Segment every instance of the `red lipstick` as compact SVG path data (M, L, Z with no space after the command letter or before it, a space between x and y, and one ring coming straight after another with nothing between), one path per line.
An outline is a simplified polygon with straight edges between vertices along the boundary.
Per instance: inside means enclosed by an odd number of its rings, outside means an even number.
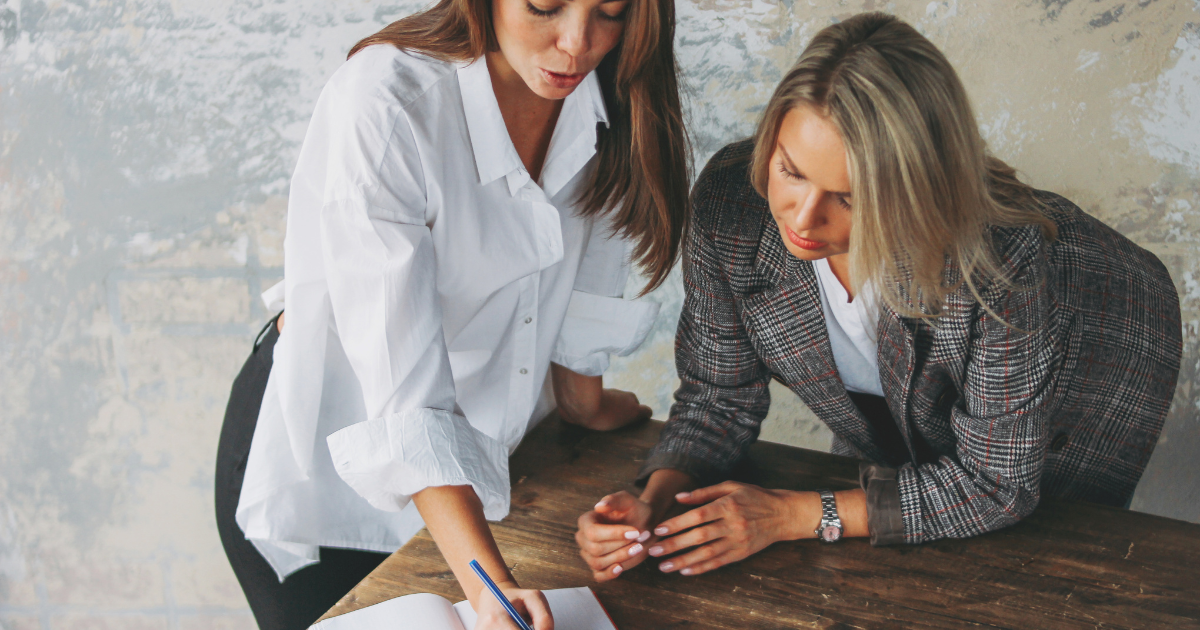
M557 73L542 68L541 71L546 82L554 88L565 89L572 89L578 86L586 76L586 73L575 74Z
M802 249L809 250L815 250L825 247L828 243L803 238L799 236L788 227L785 226L786 232L788 237L791 242Z

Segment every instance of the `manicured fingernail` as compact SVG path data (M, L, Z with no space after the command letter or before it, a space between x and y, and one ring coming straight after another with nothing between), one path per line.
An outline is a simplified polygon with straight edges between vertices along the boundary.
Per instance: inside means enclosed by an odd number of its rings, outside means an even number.
M636 544L630 547L628 552L630 557L633 557L641 553L644 547L640 544Z
M651 537L651 533L648 529L647 531L643 532L639 535L637 537L638 542L644 542Z
M615 565L612 570L613 575L619 575L623 570L624 569L620 566L622 565Z
M653 546L648 551L649 555L654 556L660 556L663 552L663 548L660 546Z
M675 495L676 500L685 500L689 498L691 494L690 492L680 492Z
M661 564L660 563L659 567L661 571L666 572L670 571L674 568L674 564L671 562L665 562Z
M691 575L692 575L693 571L693 569L689 567L690 568L685 568L680 571L681 574L686 576Z
M639 533L635 530L625 532L624 538L628 540L632 540L639 537Z
M600 509L603 507L607 506L607 502L602 500L596 504L595 504L594 508L596 509Z
M668 528L664 527L659 527L654 530L655 535L663 536L667 534L668 532Z

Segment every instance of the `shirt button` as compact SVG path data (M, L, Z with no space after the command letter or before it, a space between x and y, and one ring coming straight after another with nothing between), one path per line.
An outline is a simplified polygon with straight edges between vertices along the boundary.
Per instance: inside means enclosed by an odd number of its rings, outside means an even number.
M529 324L533 321L532 317L526 317L524 321L525 324Z
M519 371L520 374L524 375L528 373L528 370L525 368L521 368Z

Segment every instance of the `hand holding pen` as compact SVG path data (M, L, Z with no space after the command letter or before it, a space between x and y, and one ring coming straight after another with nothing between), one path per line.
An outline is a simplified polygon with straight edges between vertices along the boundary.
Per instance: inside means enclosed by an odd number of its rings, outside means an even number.
M477 561L472 560L469 565L484 585L483 591L477 598L478 604L477 608L478 620L475 630L554 630L554 625L545 596L540 591L520 588L513 582L494 583ZM533 623L528 622L523 615L530 617Z

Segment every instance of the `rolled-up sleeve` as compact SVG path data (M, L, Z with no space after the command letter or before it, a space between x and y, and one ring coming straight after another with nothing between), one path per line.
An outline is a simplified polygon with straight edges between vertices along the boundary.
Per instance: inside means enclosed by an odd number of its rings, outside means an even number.
M595 376L603 374L608 368L611 356L627 356L639 347L647 337L658 315L659 304L648 300L627 300L622 298L629 271L628 242L612 233L605 223L598 220L592 227L567 310L551 359L555 363L581 374Z
M606 297L575 290L572 294L565 319L551 361L580 374L595 376L603 374L607 369L612 355L626 356L638 348L646 338L657 316L659 304L647 301L631 301L616 297Z
M328 160L319 217L321 251L303 254L320 257L340 344L361 387L367 417L329 435L326 439L337 475L373 506L384 511L400 511L416 492L430 486L471 485L480 497L487 518L501 519L508 511L507 448L475 428L457 411L454 383L443 332L434 247L429 227L425 224L425 192L421 165L406 114L396 106L363 105L334 94L322 96L334 102L318 109L312 125L327 126L322 158Z
M507 513L508 499L507 451L500 443L472 427L455 409L455 389L442 328L432 241L427 226L409 224L376 208L355 203L329 204L321 223L331 303L343 348L360 384L370 420L348 426L326 438L336 471L353 489L378 509L393 511L403 508L414 493L431 486L473 485L489 518L501 518Z
M905 542L903 517L900 496L897 484L897 470L866 462L860 462L860 487L865 492L868 517L868 525L871 545L882 546L898 544Z

